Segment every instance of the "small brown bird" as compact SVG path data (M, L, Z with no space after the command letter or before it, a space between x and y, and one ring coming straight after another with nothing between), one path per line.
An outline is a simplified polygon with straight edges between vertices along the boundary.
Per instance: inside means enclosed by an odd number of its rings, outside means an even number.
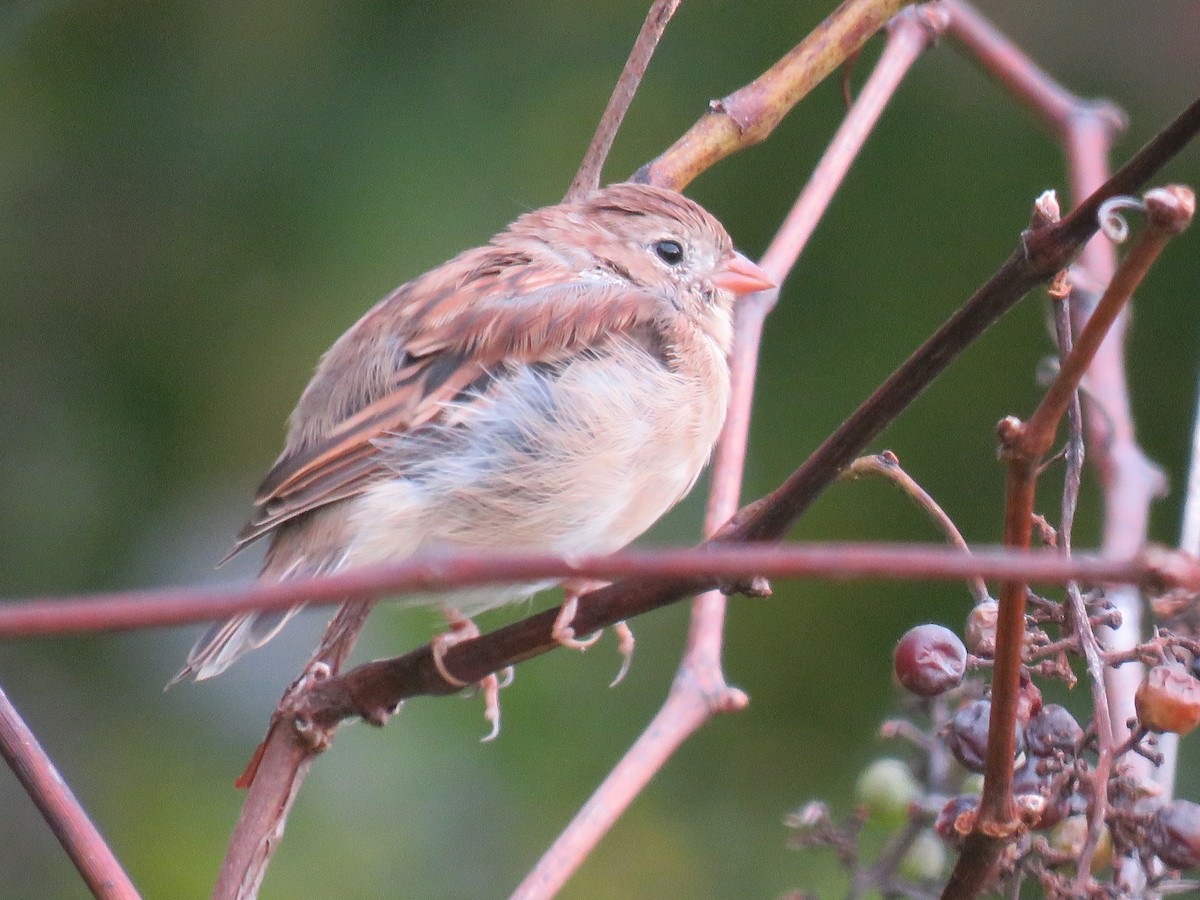
M761 269L735 250L723 226L696 203L668 189L619 183L575 200L524 214L485 246L470 250L404 285L375 305L326 352L291 417L285 449L258 489L254 516L240 533L233 553L268 533L271 539L261 577L276 580L331 573L343 568L456 550L545 552L570 556L617 551L639 535L688 493L708 459L726 414L733 297L774 285ZM210 678L273 637L295 611L241 614L213 627L196 644L176 680ZM417 597L411 601L469 615L529 597L553 580L508 586L473 588ZM570 643L570 611L565 611L557 635Z

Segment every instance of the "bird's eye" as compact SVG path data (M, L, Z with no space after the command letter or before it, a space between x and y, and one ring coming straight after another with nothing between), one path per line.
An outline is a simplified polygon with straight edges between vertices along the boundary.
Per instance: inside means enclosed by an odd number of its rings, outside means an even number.
M677 241L669 239L664 239L656 242L653 246L654 251L663 262L673 266L678 264L682 261L684 253L682 245Z

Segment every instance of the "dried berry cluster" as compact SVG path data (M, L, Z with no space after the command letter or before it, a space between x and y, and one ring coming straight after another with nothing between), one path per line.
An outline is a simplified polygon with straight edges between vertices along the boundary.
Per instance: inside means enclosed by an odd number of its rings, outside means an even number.
M1155 733L1187 734L1200 723L1200 644L1165 630L1130 652L1104 654L1104 664L1114 666L1137 660L1150 666L1136 696L1137 719L1129 722L1131 737L1119 746L1105 748L1093 720L1083 725L1064 706L1045 702L1033 677L1077 681L1072 665L1083 654L1062 606L1045 598L1032 596L1023 649L1024 662L1016 728L1012 796L1020 827L1001 858L995 887L1017 897L1022 883L1036 880L1047 896L1088 898L1168 895L1200 891L1200 882L1185 880L1183 872L1200 867L1200 805L1187 800L1166 800L1156 785L1136 776L1128 762L1130 753L1157 759ZM991 706L985 681L969 673L988 670L995 652L997 606L991 599L973 608L964 627L965 642L944 625L920 624L903 635L893 652L896 681L914 695L914 716L885 723L884 736L904 739L914 750L910 759L882 758L871 764L858 779L858 806L847 822L837 823L823 803L810 803L787 818L795 846L834 848L850 874L853 895L879 891L885 896L934 896L946 880L949 851L958 851L974 828L987 761ZM1117 614L1100 593L1083 597L1091 626L1116 623ZM860 837L872 828L888 835L882 850L870 861L862 859Z

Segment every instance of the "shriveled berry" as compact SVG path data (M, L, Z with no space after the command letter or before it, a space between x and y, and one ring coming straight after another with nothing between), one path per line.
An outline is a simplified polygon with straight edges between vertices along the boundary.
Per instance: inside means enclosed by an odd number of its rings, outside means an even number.
M946 865L947 857L945 846L932 830L926 829L918 834L900 861L899 871L902 876L910 880L920 882L932 881L941 877Z
M980 603L973 608L966 621L965 630L966 645L974 655L984 657L994 657L999 607L997 600L989 599Z
M1036 683L1023 674L1017 697L1017 720L1023 728L1026 727L1031 718L1041 712L1043 705L1042 694Z
M935 624L924 624L910 629L899 641L894 652L894 671L900 683L910 691L921 696L931 697L942 693L960 684L966 670L966 649L958 636L943 626Z
M1066 817L1070 810L1069 798L1062 796L1062 792L1056 786L1052 778L1042 776L1036 770L1036 763L1029 761L1015 772L1012 788L1014 798L1034 796L1042 798L1044 803L1039 812L1029 823L1034 830L1045 830L1053 828Z
M1084 815L1073 815L1062 821L1050 834L1050 846L1069 856L1072 864L1080 857L1088 839L1089 827L1088 818ZM1110 864L1112 860L1113 849L1111 833L1105 823L1101 829L1091 861L1090 870L1094 875Z
M978 700L965 705L956 714L947 731L947 742L953 754L966 769L975 772L983 772L985 768L991 705L988 700ZM1020 724L1016 722L1014 726L1015 736L1015 748L1018 755L1023 749L1024 737Z
M1151 820L1147 833L1148 844L1155 854L1170 868L1184 870L1200 866L1200 805L1186 800L1175 800L1159 809Z
M1200 681L1187 672L1183 666L1176 664L1164 664L1152 667L1135 693L1135 707L1139 723L1152 731L1186 734L1200 725Z
M977 816L980 797L971 795L952 797L943 807L935 820L934 831L946 844L955 849L961 849L965 837L973 830Z
M868 808L871 821L886 827L897 827L907 822L909 806L921 796L921 789L908 765L901 760L892 758L882 758L875 761L862 772L856 784L856 794L859 803Z
M1083 730L1068 710L1057 704L1047 704L1035 715L1031 717L1026 727L1026 742L1028 750L1033 756L1050 757L1060 751L1069 756L1075 755L1081 746L1084 736Z

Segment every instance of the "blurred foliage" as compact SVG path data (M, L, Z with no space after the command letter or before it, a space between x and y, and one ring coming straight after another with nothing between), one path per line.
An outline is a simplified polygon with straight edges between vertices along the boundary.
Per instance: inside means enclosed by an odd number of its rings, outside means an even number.
M643 15L644 0L448 4L259 0L190 3L12 0L0 9L0 587L5 597L251 577L253 559L213 572L281 440L281 425L321 351L381 294L564 192ZM945 43L922 62L898 95L790 280L767 334L745 496L769 491L1008 254L1038 192L1065 183L1060 152L1027 114ZM637 621L638 658L624 685L606 688L618 662L609 640L585 656L560 652L524 665L504 698L504 733L487 746L478 702L416 700L383 732L351 726L314 768L262 896L499 896L510 890L656 710L671 681L687 618L682 605ZM959 627L970 601L960 586L777 584L775 599L733 603L725 659L729 678L752 696L747 712L712 723L672 760L563 893L570 897L772 897L801 884L829 896L841 883L832 860L788 852L781 816L813 794L846 808L858 770L881 750L874 729L893 704L889 648L908 625L930 619ZM231 785L323 620L314 614L217 682L163 693L196 629L0 644L0 677L148 898L207 894L241 799ZM999 537L1002 473L994 457L993 423L1036 403L1035 369L1049 348L1040 299L1033 296L972 349L882 439L978 543ZM995 0L986 9L1069 87L1121 103L1133 120L1116 153L1123 160L1195 92L1195 6L1182 0L1153 3ZM706 106L764 69L821 18L833 2L712 2L685 3L652 66L607 170L615 181L669 144ZM1140 437L1177 489L1154 509L1154 539L1175 540L1194 401L1200 272L1194 233L1170 249L1140 295L1129 355ZM840 86L829 82L807 99L769 142L720 165L691 188L751 254L761 252L841 116ZM13 779L0 776L0 893L14 897L84 897L73 871ZM880 484L836 486L797 527L798 539L937 539L917 514ZM432 614L379 611L360 657L395 652L427 639L438 625ZM697 494L654 531L653 541L685 544L696 537L702 504ZM1195 741L1186 742L1180 792L1200 796ZM1098 505L1089 482L1078 543L1096 540ZM1200 182L1200 151L1191 147L1168 176ZM880 44L873 42L853 78L860 83ZM485 618L492 627L521 613L509 609ZM1040 505L1057 510L1052 478Z

